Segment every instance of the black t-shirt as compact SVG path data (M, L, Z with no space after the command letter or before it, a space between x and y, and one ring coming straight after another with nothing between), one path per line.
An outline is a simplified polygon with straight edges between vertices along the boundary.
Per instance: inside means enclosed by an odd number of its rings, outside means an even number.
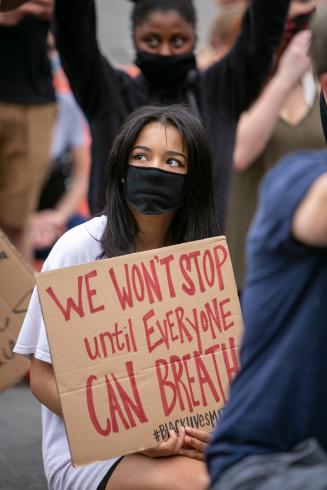
M203 73L197 72L194 77L182 86L176 86L176 93L166 98L155 89L151 89L147 81L142 75L135 79L113 68L101 54L96 39L96 20L94 0L56 0L55 11L57 45L74 94L86 115L90 124L93 142L89 200L91 211L95 214L103 209L105 201L105 173L107 158L114 139L127 115L138 107L157 102L166 103L185 103L196 109L202 116L207 129L213 157L214 193L216 211L222 230L224 225L230 173L235 140L236 126L240 115L257 96L270 69L274 51L280 42L289 5L289 0L253 0L244 18L241 32L232 50L227 56Z
M51 67L47 54L47 38L49 27L49 22L40 19L34 16L27 16L16 26L0 26L0 101L9 103L28 104L42 104L56 101L52 81Z

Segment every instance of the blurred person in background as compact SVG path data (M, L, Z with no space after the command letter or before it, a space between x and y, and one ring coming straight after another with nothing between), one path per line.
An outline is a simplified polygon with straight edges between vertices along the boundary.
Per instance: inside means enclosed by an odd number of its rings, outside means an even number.
M52 80L50 63L47 56L47 38L52 12L52 0L31 0L12 12L2 12L22 2L3 0L1 4L0 23L0 192L0 226L14 244L28 261L32 259L32 249L28 237L29 222L32 214L36 208L42 185L48 169L49 154L56 112L55 96Z
M327 490L327 359L326 355L327 335L327 149L319 150L299 151L286 156L265 176L260 191L259 206L248 236L248 273L242 301L245 330L241 353L241 370L232 383L230 397L207 453L207 459L212 483L211 490L273 490L277 489L298 490ZM327 142L327 2L318 9L312 28L311 55L321 88L321 111L324 133Z
M197 56L197 64L200 69L205 69L225 56L231 49L240 31L243 16L247 6L247 2L244 0L238 0L227 4L224 8L220 8L212 24L209 29L209 34L207 42Z
M61 67L60 59L54 45L54 37L49 35L49 54L52 67L53 79L58 107L58 113L55 125L51 151L51 160L49 166L50 172L42 190L37 212L33 214L31 229L30 229L32 245L38 258L45 258L54 242L67 230L85 221L87 214L81 212L87 196L89 178L90 156L90 136L87 123L71 92L68 81Z
M309 20L316 8L316 0L292 0L286 30L274 64L275 68L271 78L260 97L241 118L238 126L234 158L234 172L232 176L226 234L227 236L237 284L239 292L243 289L246 269L245 253L245 239L257 206L259 184L267 171L285 154L300 149L324 148L325 144L319 113L319 88L311 67L308 51L310 36L308 29Z
M104 175L107 156L113 140L126 116L136 108L152 103L187 103L196 113L201 115L207 127L214 163L215 204L221 228L224 224L229 180L237 121L240 115L258 94L271 67L273 54L280 42L290 0L253 0L244 17L240 34L230 54L204 72L197 71L194 53L196 42L196 13L191 0L137 0L132 10L132 34L136 55L136 63L142 73L134 79L119 70L115 69L102 54L97 43L95 5L93 0L57 0L55 10L57 43L64 69L68 77L74 94L89 121L92 138L92 160L89 193L90 212L95 213L103 209L105 192Z

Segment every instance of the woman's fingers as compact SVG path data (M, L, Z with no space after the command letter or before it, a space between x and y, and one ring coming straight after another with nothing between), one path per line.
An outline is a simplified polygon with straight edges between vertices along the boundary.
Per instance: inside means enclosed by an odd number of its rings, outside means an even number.
M178 434L177 441L175 448L176 453L179 453L184 443L185 437L185 429L182 427L181 427Z
M207 449L208 445L208 443L205 443L194 438L187 436L186 436L184 440L187 446L192 448L197 451L202 453Z
M173 430L169 431L169 439L168 439L160 444L159 448L165 452L168 454L166 455L173 454L178 454L183 445L184 441L185 431L183 427L181 427L179 431L178 436Z
M199 429L195 429L190 427L186 427L185 430L184 444L183 449L188 450L195 450L202 453L206 450L211 440L211 434L205 431Z
M208 432L203 430L197 429L190 427L185 427L185 435L191 437L208 444L210 443L212 438L211 433Z

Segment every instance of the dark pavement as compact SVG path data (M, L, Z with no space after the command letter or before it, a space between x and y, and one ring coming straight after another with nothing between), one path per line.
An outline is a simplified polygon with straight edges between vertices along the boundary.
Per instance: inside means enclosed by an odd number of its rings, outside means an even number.
M15 386L8 389L0 394L0 490L46 490L47 486L43 471L41 448L41 409L39 404L30 392L29 387L24 381Z

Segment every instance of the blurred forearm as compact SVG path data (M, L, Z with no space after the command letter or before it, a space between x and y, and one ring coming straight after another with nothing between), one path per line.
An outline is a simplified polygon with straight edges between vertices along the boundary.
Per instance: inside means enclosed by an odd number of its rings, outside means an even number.
M15 9L28 1L29 0L0 0L0 12L4 12Z
M244 170L252 164L262 152L270 139L276 124L280 111L288 96L290 91L288 86L283 81L276 77L270 82L261 96L255 103L251 109L241 117L238 125L234 155L234 168L238 171Z
M308 51L310 40L310 35L309 31L302 31L294 37L292 41L280 60L277 73L270 81L261 95L253 105L251 109L244 114L241 118L238 126L234 156L234 168L237 170L243 170L250 166L258 157L267 145L274 130L280 111L286 102L293 89L301 80L302 76L306 73L310 66L310 59L308 55Z
M64 224L77 212L82 199L86 198L89 180L90 158L90 153L89 144L82 147L77 147L73 149L73 166L72 185L67 191L58 203L55 210L61 215Z

